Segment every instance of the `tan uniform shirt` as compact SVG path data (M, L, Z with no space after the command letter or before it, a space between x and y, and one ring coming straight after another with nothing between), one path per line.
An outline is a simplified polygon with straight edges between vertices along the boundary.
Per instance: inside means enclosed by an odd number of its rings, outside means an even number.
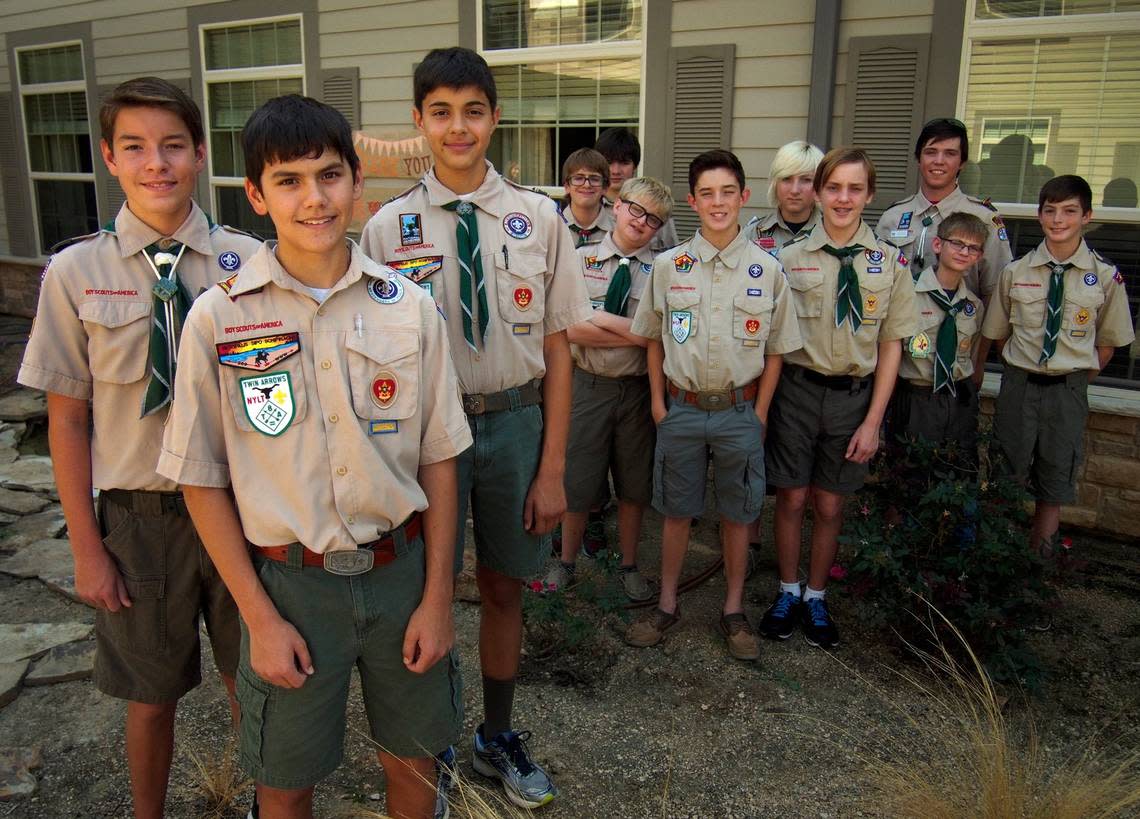
M780 250L783 246L800 235L808 232L820 222L820 209L814 206L809 219L798 232L794 232L785 222L777 209L763 218L758 217L749 223L746 229L757 244L778 258Z
M899 376L910 382L926 387L933 387L937 335L946 314L930 294L943 289L933 267L927 267L914 285L918 319L916 334L904 341ZM969 377L974 373L973 356L981 337L980 333L984 310L983 301L961 281L951 300L952 304L966 298L967 303L954 318L957 331L957 343L955 360L952 369L952 378L956 381Z
M574 238L574 247L580 247L584 245L597 245L616 226L612 207L601 207L597 216L590 224L581 226L576 223L569 202L564 202L560 207L559 211L569 227Z
M473 351L464 337L456 243L457 216L441 206L460 198L441 184L431 170L409 191L384 205L365 225L361 245L366 254L425 285L444 311L453 359L463 393L491 393L518 386L545 374L543 338L589 318L591 312L572 236L549 197L508 183L487 162L487 175L481 186L468 198L477 208L481 256L490 319L485 339ZM477 338L478 320L472 318Z
M90 400L93 420L91 444L92 485L99 489L174 491L177 485L155 473L168 409L139 417L149 378L149 342L152 323L154 272L144 257L143 249L166 238L142 222L124 204L111 226L84 238L53 255L43 277L36 318L18 376L20 384L73 398ZM252 257L262 242L252 237L211 223L196 205L172 238L186 246L175 272L192 297L226 277Z
M824 245L839 246L830 239L822 225L782 249L781 258L793 295L803 341L802 349L786 355L786 362L810 368L825 375L850 375L860 377L869 375L876 367L879 342L905 338L915 334L917 314L912 276L900 251L888 242L877 239L865 222L847 245L859 244L867 249L853 260L863 299L863 321L857 332L853 333L848 320L836 328L835 316L840 260L821 249Z
M634 346L611 348L589 347L572 344L571 349L575 364L580 368L590 373L614 378L646 374L647 368L645 348ZM607 291L623 256L614 245L611 235L606 235L598 245L578 247L588 296L595 311L603 310ZM629 257L631 283L629 297L624 316L630 318L634 316L643 291L653 269L654 252L647 246Z
M940 222L953 212L966 212L979 217L987 226L989 232L982 257L977 264L968 271L965 281L969 289L988 298L996 283L998 275L1011 260L1012 256L1005 226L1000 216L988 201L966 195L959 187L936 204L931 204L920 191L908 198L890 205L880 218L876 228L877 235L900 247L911 262L919 266L927 266L934 263L933 242ZM931 224L924 226L923 221L928 218Z
M427 508L427 499L417 481L418 467L454 457L472 443L449 356L443 320L427 293L366 258L354 244L349 269L321 304L279 265L270 242L239 273L227 292L220 285L205 293L191 312L185 329L177 380L178 394L164 440L158 471L181 484L232 488L247 540L261 547L299 542L316 552L354 548L397 526L412 513Z
M657 231L650 243L650 249L655 253L659 253L677 246L680 242L674 220L671 216ZM613 203L603 198L603 211L608 214L608 219L612 230L615 223L613 212Z
M983 335L994 340L1009 339L1002 350L1005 363L1033 372L1055 374L1100 369L1096 346L1120 347L1131 344L1135 336L1122 276L1115 266L1093 252L1083 240L1076 253L1065 261L1076 265L1064 274L1064 300L1062 320L1054 355L1044 364L1038 364L1043 347L1047 301L1052 264L1056 264L1044 242L1033 251L1010 264L1002 271L982 327Z
M751 241L746 231L742 230L724 250L718 250L698 233L682 245L656 257L647 292L639 304L632 326L633 333L664 342L664 375L681 389L694 392L746 386L763 372L766 354L784 354L801 347L801 338L787 282L776 259Z

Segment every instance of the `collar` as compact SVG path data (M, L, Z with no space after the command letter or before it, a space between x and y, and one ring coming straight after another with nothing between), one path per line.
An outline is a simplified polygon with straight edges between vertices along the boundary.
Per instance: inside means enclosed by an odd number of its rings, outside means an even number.
M612 231L607 233L596 247L595 257L599 260L607 260L611 258L626 258L649 264L653 262L655 255L650 247L651 242L628 256L622 253L616 246L613 240Z
M731 269L735 269L739 263L746 247L750 243L747 238L745 230L739 229L737 234L729 245L722 250L718 249L706 240L698 228L690 246L696 253L702 263L709 263L719 256L722 262Z
M792 232L791 229L783 218L777 207L773 212L764 217L760 222L759 226L761 230L769 230L778 225L788 232ZM820 211L818 206L814 205L808 219L801 230L805 231L809 229L820 221Z
M132 213L125 202L114 220L115 234L118 240L120 256L125 259L138 253L148 246L166 237L149 226ZM170 238L184 244L197 253L207 256L214 256L214 251L210 239L211 229L209 219L193 200L191 200L191 212Z
M914 286L915 293L937 291L945 291L938 279L933 266L928 266L920 275ZM962 299L976 301L967 287L964 276L950 301L956 302Z
M241 267L228 293L231 299L243 294L254 291L272 283L284 289L302 293L308 293L307 289L282 267L275 253L277 242L271 240L263 243L249 261ZM350 252L350 262L346 272L329 291L329 295L348 287L362 277L364 258L359 248L354 242L348 240ZM377 278L387 278L387 272L377 276L370 269L369 274Z
M805 241L805 250L816 251L822 249L825 244L834 247L840 247L828 235L822 221L812 230ZM879 245L879 241L872 230L865 222L861 221L859 229L847 244L847 246L858 244L867 249L876 249Z
M1056 260L1048 250L1045 242L1040 243L1030 256L1029 263L1032 267L1051 266L1060 263L1072 263L1078 268L1084 270L1091 270L1096 266L1091 252L1083 238L1076 251L1070 258L1063 260Z
M482 183L467 199L480 209L497 218L503 215L500 202L505 183L490 161L485 160L486 174ZM429 205L440 206L461 198L438 180L434 167L423 176L423 182L428 194Z
M963 200L965 199L965 194L960 187L956 185L954 189L934 206L938 210L940 215L944 218L956 211L964 210L966 204Z
M593 221L586 225L579 225L574 221L574 217L570 202L567 201L560 206L560 211L564 219L570 228L576 231L591 231L600 227L605 229L605 226L601 224L606 214L606 207L600 207L597 215Z

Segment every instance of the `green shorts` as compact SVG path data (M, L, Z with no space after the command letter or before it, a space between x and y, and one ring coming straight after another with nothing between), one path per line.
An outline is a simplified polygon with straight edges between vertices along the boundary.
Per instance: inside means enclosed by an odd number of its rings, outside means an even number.
M550 535L535 536L522 527L525 500L538 469L541 452L543 424L542 405L536 404L467 417L475 443L457 457L459 497L455 572L461 570L468 510L470 506L478 563L498 573L523 580L539 572L550 549Z
M331 574L320 567L301 565L300 547L293 546L292 563L273 561L255 553L252 559L260 581L279 612L305 639L315 671L299 689L285 689L265 683L249 666L249 631L242 621L241 655L237 678L237 697L241 707L240 758L244 771L261 784L280 789L308 788L334 771L342 759L346 724L346 704L352 668L358 669L370 733L378 748L399 757L433 756L457 740L462 726L462 688L455 650L422 675L411 672L403 665L402 648L406 624L421 601L425 578L425 554L421 537L409 542L397 540L397 559L361 575L348 577Z
M616 378L596 375L575 368L573 381L573 397L566 460L565 483L568 511L585 513L595 504L606 481L607 470L612 469L615 493L619 500L647 506L651 499L655 428L652 418L648 376Z
M115 612L96 610L96 657L93 677L100 691L114 697L141 703L158 704L173 703L201 682L200 618L205 622L218 671L232 677L237 666L240 636L236 606L197 535L180 494L110 490L99 494L98 511L104 546L112 556L124 580L132 605Z
M997 461L1003 474L1025 484L1037 501L1052 504L1074 503L1076 497L1076 475L1083 456L1083 439L1088 410L1087 394L1088 371L1080 371L1069 374L1052 383L1035 383L1038 377L1007 363L1003 369L1001 387L995 406L994 434L1003 457Z

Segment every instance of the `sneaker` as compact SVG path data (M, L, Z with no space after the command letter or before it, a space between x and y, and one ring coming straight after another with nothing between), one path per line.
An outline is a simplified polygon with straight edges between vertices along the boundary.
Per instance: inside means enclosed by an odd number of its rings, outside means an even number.
M636 647L649 647L659 644L665 639L666 633L677 625L680 621L679 605L675 613L667 613L658 608L650 615L631 624L627 630L625 637L626 644Z
M743 613L735 613L721 616L719 624L720 631L724 635L730 655L738 660L753 661L759 659L760 653L759 642L755 632Z
M784 640L791 636L795 628L797 621L801 604L801 599L790 592L780 592L774 601L765 612L759 625L759 630L766 638Z
M760 566L761 560L761 552L762 544L757 542L749 544L746 560L746 580L751 579Z
M530 758L526 744L532 734L528 731L507 731L499 734L493 740L483 741L481 724L476 730L473 743L474 754L472 767L481 775L501 780L508 798L514 804L525 809L537 808L552 801L559 792L546 772Z
M433 819L448 819L450 813L449 796L455 785L455 777L457 754L454 746L450 746L435 757L436 775L436 798Z
M569 568L559 560L554 560L544 579L543 584L542 591L545 592L568 589L574 582L575 578L575 573L573 569Z
M585 531L582 544L582 553L587 557L592 559L597 557L598 553L607 549L608 545L606 537L604 512L591 512Z
M627 569L623 567L619 572L619 580L623 590L628 599L634 602L642 602L652 599L654 591L650 583L641 575L636 566Z
M804 602L801 613L801 625L807 641L811 645L824 648L833 648L839 645L839 638L837 629L829 613L826 600L822 598L815 598Z

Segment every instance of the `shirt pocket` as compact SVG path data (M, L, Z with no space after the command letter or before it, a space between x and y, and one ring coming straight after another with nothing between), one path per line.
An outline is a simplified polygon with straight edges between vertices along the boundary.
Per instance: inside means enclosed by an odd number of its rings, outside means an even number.
M307 412L306 376L304 372L303 355L295 353L265 373L227 366L220 367L230 401L236 427L243 432L255 432L275 437L306 418Z
M409 332L399 333L389 331L382 333L366 333L361 337L349 335L346 341L349 377L353 409L359 418L365 420L400 420L410 418L415 412L418 402L420 347L418 334Z
M760 297L736 295L734 299L733 318L733 337L741 341L743 346L758 346L769 337L771 328L771 318L774 306L773 300L767 296Z
M698 329L698 318L701 296L699 292L685 291L667 293L666 298L668 329L671 336L678 343L683 343L689 338L697 335Z
M792 290L794 306L798 317L815 318L821 316L824 297L824 276L821 272L797 272L788 274L788 282Z
M1045 287L1018 287L1015 282L1010 291L1010 324L1029 327L1039 327L1044 325L1047 294Z
M967 316L964 312L960 312L956 317L956 326L958 342L957 349L957 358L962 359L971 359L973 340L980 330L976 313Z
M494 253L496 280L500 317L510 324L542 324L545 312L545 288L544 277L547 267L545 255L517 250L511 252L498 251Z
M1062 326L1065 330L1080 331L1094 329L1098 312L1105 299L1104 292L1098 287L1083 286L1073 290L1068 288L1065 294Z
M95 381L118 384L132 384L146 376L149 357L149 332L151 324L148 320L153 311L149 302L109 301L89 301L80 304L78 314L87 331L89 368Z
M891 277L881 274L872 274L859 278L860 294L863 301L863 315L864 325L875 329L886 320L889 314L893 281Z

